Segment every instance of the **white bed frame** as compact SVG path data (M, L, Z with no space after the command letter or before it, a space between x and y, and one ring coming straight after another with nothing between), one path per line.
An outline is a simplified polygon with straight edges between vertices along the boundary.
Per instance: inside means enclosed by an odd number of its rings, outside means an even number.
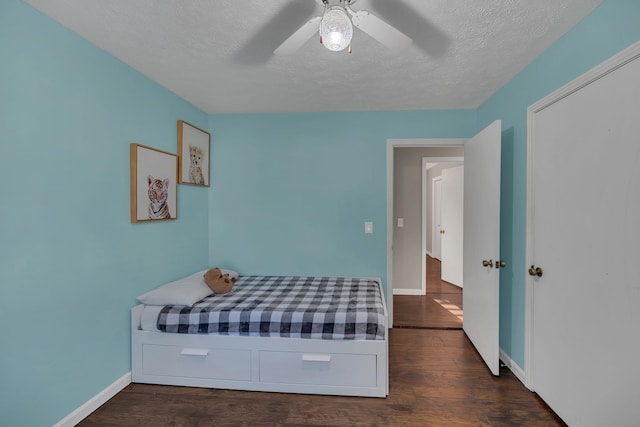
M388 393L388 317L384 296L381 289L385 315L385 340L330 340L266 337L228 336L213 334L179 334L141 330L140 321L143 305L132 307L132 381L136 383L160 384L257 391L376 397L386 397ZM380 286L380 279L372 279Z

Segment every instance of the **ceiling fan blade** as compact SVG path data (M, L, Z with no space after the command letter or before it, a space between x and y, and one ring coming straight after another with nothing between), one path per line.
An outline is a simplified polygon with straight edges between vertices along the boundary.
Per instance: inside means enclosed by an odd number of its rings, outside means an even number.
M321 17L315 17L308 21L287 39L277 48L274 50L274 54L279 55L285 55L294 53L306 43L314 34L318 34L318 30L321 19Z
M452 40L450 36L438 27L437 22L432 21L433 17L427 18L422 16L426 12L420 10L404 1L374 0L369 0L370 11L378 16L382 16L391 25L397 28L401 28L403 32L413 40L413 44L432 58L439 58L446 54L452 44Z
M264 23L261 27L257 28L254 34L233 54L233 61L242 66L261 66L267 63L273 56L273 51L297 29L301 23L313 16L317 5L312 1L308 1L288 0L273 17L270 21Z
M384 45L388 48L394 50L401 50L406 48L412 43L412 39L374 15L369 12L364 10L360 10L352 13L352 24Z

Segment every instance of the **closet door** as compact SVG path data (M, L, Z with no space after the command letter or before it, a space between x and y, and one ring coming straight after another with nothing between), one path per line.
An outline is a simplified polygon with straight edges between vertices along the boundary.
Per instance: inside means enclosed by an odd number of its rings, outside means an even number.
M640 368L640 276L638 270L640 263L640 58L640 48L636 46L635 60L626 59L595 70L529 109L529 158L528 267L531 275L528 282L529 334L528 349L530 386L571 426L637 426L640 419Z

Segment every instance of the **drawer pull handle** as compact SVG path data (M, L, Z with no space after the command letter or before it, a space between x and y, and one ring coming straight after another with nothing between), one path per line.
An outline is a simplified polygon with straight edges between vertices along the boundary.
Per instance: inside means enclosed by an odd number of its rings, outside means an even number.
M331 360L331 356L329 355L315 354L305 354L301 357L303 361L318 362L330 362Z
M208 349L188 348L183 348L180 353L181 355L194 356L207 356L209 352L209 350Z

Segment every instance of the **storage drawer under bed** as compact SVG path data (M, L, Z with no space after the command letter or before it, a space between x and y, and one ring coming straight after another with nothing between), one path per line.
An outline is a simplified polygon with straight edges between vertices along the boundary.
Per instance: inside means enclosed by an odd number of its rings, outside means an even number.
M154 375L180 377L202 378L228 380L251 381L251 350L234 350L161 345L145 344L143 348L143 373L147 375Z
M376 355L370 354L312 353L266 351L260 351L259 357L260 365L260 381L270 383L307 384L339 386L370 387L377 387L376 380L377 359Z

